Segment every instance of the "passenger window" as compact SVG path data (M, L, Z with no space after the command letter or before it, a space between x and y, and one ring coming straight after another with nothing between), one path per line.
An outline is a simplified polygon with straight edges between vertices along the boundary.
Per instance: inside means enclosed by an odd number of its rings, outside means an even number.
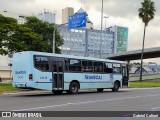
M112 73L113 72L112 63L104 63L104 72L107 73Z
M82 61L82 71L85 72L93 72L93 62L91 61Z
M97 72L103 72L103 62L94 62L94 71Z
M113 73L120 74L121 74L121 65L119 64L113 64Z
M35 67L40 70L47 71L49 70L49 66L48 59L49 58L45 57L36 56L35 59Z
M69 62L69 71L78 72L76 71L81 71L81 61L79 60L74 60L72 58Z
M61 61L54 61L53 64L53 72L63 72L63 66Z

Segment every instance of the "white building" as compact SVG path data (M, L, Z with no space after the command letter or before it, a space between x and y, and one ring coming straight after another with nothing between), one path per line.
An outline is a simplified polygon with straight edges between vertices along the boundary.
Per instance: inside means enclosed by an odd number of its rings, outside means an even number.
M63 9L62 10L62 24L68 23L68 17L74 14L74 9L71 7L67 7Z
M54 13L53 13L46 11L42 12L44 13L40 13L37 15L37 19L38 18L41 20L51 23L55 23L56 21L55 22L56 18L56 14Z
M124 27L120 27L114 26L107 28L104 30L103 31L94 29L93 23L88 19L88 13L87 15L87 27L78 29L71 29L71 30L65 25L59 27L60 34L62 35L64 40L64 44L60 47L62 54L72 55L83 56L87 56L99 58L101 56L102 58L106 58L107 55L110 54L122 52L127 51L128 41L128 28ZM74 14L82 13L85 12L82 7ZM102 35L102 40L101 37L101 33ZM100 47L101 45L101 49Z
M71 30L66 26L61 26L59 29L60 33L63 37L64 41L64 44L60 47L62 54L72 55L83 56L87 56L99 58L100 56L100 54L102 54L102 58L107 58L105 57L109 54L115 53L114 49L115 50L116 49L114 45L115 40L114 37L114 32L110 31L105 31L101 32L101 30L89 29L84 28L78 29L71 29ZM100 51L100 47L101 41L102 43L101 50L103 51ZM101 40L101 33L102 34L102 42Z
M2 55L0 55L0 77L6 79L10 79L11 77L11 67L10 64L11 66L11 61L10 57Z

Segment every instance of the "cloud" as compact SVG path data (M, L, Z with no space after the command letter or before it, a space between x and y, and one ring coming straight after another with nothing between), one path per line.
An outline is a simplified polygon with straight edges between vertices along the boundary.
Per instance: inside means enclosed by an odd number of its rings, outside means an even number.
M143 0L104 0L104 14L113 16L114 17L118 16L121 17L126 17L130 16L135 15L138 13L138 7L140 6L140 2ZM101 11L101 9L102 5L101 0L81 0L84 2L82 2L85 8L88 9L92 8L94 7L97 11Z
M37 1L35 0L1 0L0 3L0 10L2 11L6 10L16 14L17 13L22 14L20 13L24 14L28 14L27 13L32 11L30 9L32 5L33 4Z
M41 12L45 9L48 11L52 12L56 12L56 21L59 25L62 21L62 9L66 7L72 7L76 10L75 11L79 9L81 7L81 3L75 0L67 0L67 3L66 0L0 0L0 11L2 11L6 10L11 13L13 14L17 14L30 15L30 16L34 14L35 15L36 15Z
M33 13L37 14L44 10L45 8L48 10L52 11L56 11L57 15L56 19L57 23L61 23L62 15L62 9L68 6L74 7L75 11L77 11L81 6L86 10L89 15L89 19L94 23L95 29L100 29L101 21L101 0L0 0L0 11L7 10L10 12L18 13L19 14L32 15ZM142 7L141 6L141 2L144 0L103 0L104 1L104 16L108 16L110 17L106 19L106 26L109 27L115 25L120 26L124 26L129 28L129 35L128 50L130 50L141 49L142 47L143 31L144 25L141 19L139 19L138 14L138 8ZM160 46L160 28L159 30L160 24L160 20L159 22L160 15L159 0L153 0L155 3L156 12L155 17L148 25L146 33L145 48L152 47L156 47Z

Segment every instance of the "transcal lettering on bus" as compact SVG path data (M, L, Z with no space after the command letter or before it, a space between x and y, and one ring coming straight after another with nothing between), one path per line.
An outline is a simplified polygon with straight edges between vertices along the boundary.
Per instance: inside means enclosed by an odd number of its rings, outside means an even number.
M91 79L94 80L92 79L97 80L102 80L102 76L100 75L85 75L85 79L89 80Z

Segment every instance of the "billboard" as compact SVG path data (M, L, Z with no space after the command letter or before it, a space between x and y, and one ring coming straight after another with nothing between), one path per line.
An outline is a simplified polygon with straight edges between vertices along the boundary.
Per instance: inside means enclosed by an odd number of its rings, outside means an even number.
M128 28L122 27L117 27L117 51L116 49L117 53L118 53L127 51L128 37Z

